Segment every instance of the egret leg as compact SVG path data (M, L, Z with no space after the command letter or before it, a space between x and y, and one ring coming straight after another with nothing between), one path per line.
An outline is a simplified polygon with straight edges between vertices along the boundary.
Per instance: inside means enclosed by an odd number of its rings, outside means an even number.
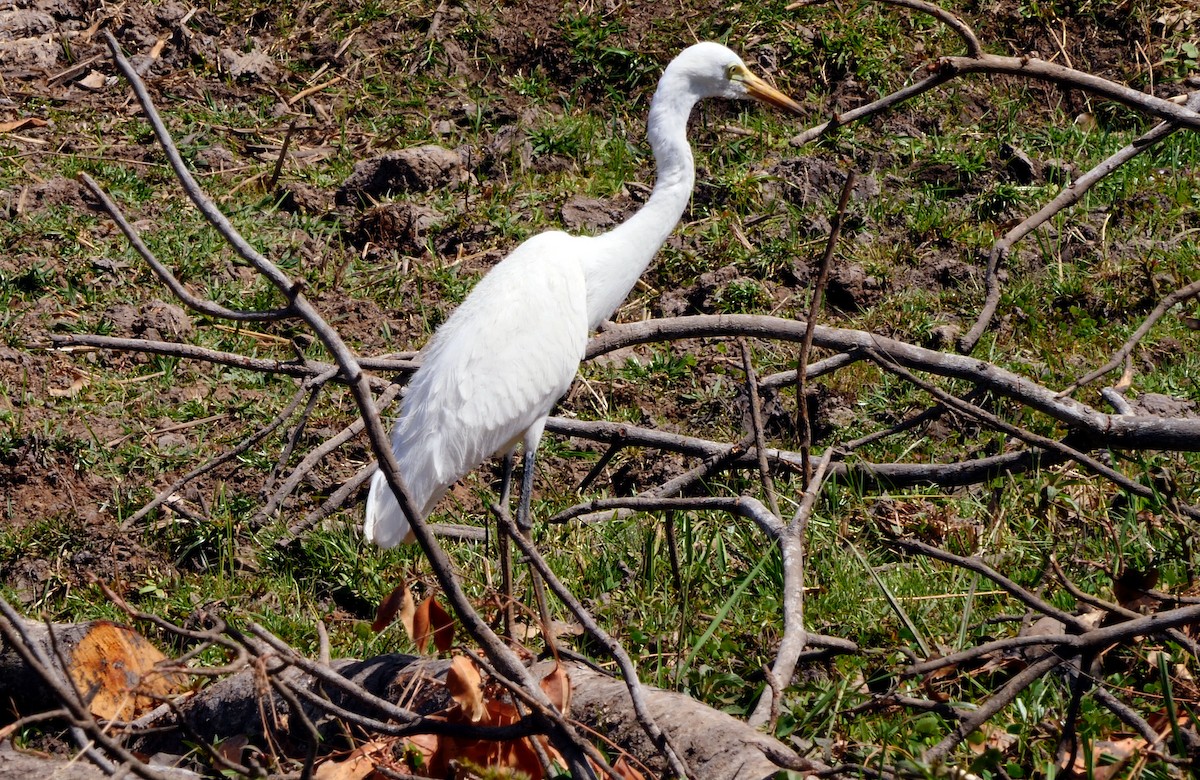
M513 584L513 572L511 548L511 541L497 520L496 540L501 572L501 593L502 603L501 607L504 633L510 638L514 636L513 627L515 618ZM504 455L501 493L499 501L501 506L506 512L510 502L512 478L515 465L515 452L511 451Z
M537 448L540 437L540 428L536 437L527 436L524 444L521 486L516 521L519 532L528 541L532 542L532 520L530 506L535 470ZM553 629L544 584L540 576L531 567L530 576L542 625L543 637L547 648L553 655L557 656L554 644Z

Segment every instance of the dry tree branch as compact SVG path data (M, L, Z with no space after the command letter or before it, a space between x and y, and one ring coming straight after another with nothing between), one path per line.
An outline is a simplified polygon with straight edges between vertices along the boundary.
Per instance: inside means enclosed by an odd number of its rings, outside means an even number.
M1157 491L1132 479L1097 459L1065 443L1035 434L1003 421L997 416L974 404L964 401L917 377L905 368L878 353L871 351L868 356L884 369L901 377L932 395L945 405L967 414L991 427L1029 444L1056 451L1129 492L1145 498L1155 498ZM1200 518L1200 507L1181 504L1172 498L1171 505L1174 510L1193 518Z
M1128 361L1134 349L1157 322L1177 305L1200 295L1200 280L1196 280L1166 296L1159 303L1121 347L1116 350L1108 362L1074 382L1062 391L1063 395L1071 393L1077 389L1087 385L1119 367Z
M649 711L643 687L638 677L636 667L622 645L604 630L589 612L560 580L529 538L516 524L508 512L506 506L498 506L493 509L510 540L517 544L545 584L571 612L589 634L604 647L606 651L617 663L622 673L636 717L648 736L667 760L672 772L682 778L687 776L687 768L670 738L658 725Z
M779 518L780 512L774 484L770 471L766 450L766 437L763 424L761 400L758 390L758 382L749 346L745 339L739 339L739 343L744 373L759 475L771 512Z
M305 455L279 487L255 513L250 522L262 522L281 506L306 476L312 472L316 465L330 453L360 434L364 428L363 420L359 418L335 435L331 437ZM386 409L401 392L402 386L393 384L383 391L376 400L377 407L381 410Z
M924 752L922 760L929 763L936 763L944 757L984 723L1011 703L1023 690L1065 661L1052 650L1047 652L1036 661L1008 680L1000 690L993 694L967 716L962 718L953 730L937 744Z
M128 352L140 352L200 361L263 373L275 374L304 379L320 376L332 370L335 375L331 381L346 383L345 378L339 375L340 367L333 363L313 360L284 360L255 358L236 353L214 350L189 344L142 339L113 337L91 334L51 334L50 343L54 349L69 351L79 347ZM412 372L418 364L412 360L388 358L359 358L361 368L376 371ZM381 378L370 377L372 384L378 387L385 387L391 383Z
M165 503L190 481L220 466L237 458L278 429L290 418L306 395L312 392L308 386L310 382L306 380L304 384L284 408L267 425L262 427L225 452L190 471L159 492L157 496L119 524L122 530L126 530L153 511ZM332 369L325 375L331 378L336 369Z
M814 345L842 352L854 350L885 355L897 365L970 382L982 388L1019 402L1072 428L1095 445L1123 449L1173 449L1187 451L1200 451L1200 419L1162 417L1150 415L1114 415L1102 413L1083 403L1064 397L1028 378L978 358L939 352L863 331L814 325ZM808 327L805 322L762 315L696 315L670 319L650 320L615 326L594 337L587 347L589 357L632 345L668 340L743 336L784 341L801 341Z
M358 405L370 443L390 488L395 492L402 510L411 520L413 533L430 563L440 587L466 630L492 660L502 676L520 688L545 708L536 715L564 756L573 775L592 778L593 773L584 756L587 746L574 727L554 710L549 699L516 654L495 634L474 608L462 587L451 561L423 520L414 510L385 430L376 409L369 382L356 356L304 295L300 284L294 282L269 260L251 247L200 188L186 167L139 77L122 54L119 45L110 32L105 31L105 37L114 60L132 87L183 189L199 210L229 244L281 292L299 317L312 329L335 360Z

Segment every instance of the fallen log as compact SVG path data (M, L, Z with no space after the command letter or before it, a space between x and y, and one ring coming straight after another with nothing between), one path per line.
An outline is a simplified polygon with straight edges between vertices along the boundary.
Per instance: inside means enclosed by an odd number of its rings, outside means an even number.
M43 624L24 620L20 628L25 645L46 661L58 680L72 680L97 719L113 721L136 721L136 728L126 729L126 746L137 754L168 761L175 755L180 769L206 770L182 756L193 755L198 740L210 745L225 743L261 755L300 758L319 745L322 752L350 748L381 737L355 724L354 716L386 722L390 716L370 696L397 703L417 716L444 716L456 707L446 682L450 661L395 654L332 661L325 668L355 685L346 691L260 647L260 660L186 696L184 675L156 666L166 658L136 631L105 621L81 624ZM695 780L762 780L784 769L818 769L780 742L731 717L682 694L647 687L647 703L656 720L688 762ZM570 683L571 717L607 741L609 749L622 749L659 775L666 770L633 714L625 684L580 663L562 664ZM0 694L18 717L58 709L55 693L7 642L0 651ZM25 754L0 756L0 778L27 776ZM408 746L395 736L390 756L403 756ZM536 670L542 678L554 669L553 663L542 663ZM171 706L155 706L169 696L177 696ZM92 776L86 769L70 769L82 778ZM451 726L439 721L443 733Z

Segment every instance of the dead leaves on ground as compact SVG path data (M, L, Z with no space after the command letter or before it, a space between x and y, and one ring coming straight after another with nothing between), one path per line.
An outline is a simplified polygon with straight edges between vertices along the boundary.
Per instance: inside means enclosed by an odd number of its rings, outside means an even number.
M454 619L432 595L426 597L419 605L415 605L415 600L407 582L403 582L392 591L378 607L372 630L379 633L398 618L420 655L425 653L431 640L439 654L446 654L453 645L455 632Z

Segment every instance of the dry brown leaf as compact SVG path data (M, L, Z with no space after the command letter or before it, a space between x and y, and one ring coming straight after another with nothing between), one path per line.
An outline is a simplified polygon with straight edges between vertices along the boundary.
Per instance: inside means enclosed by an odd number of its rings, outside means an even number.
M107 621L97 621L75 648L69 662L70 674L77 688L86 694L95 691L89 710L99 718L130 720L158 705L156 697L167 696L179 690L187 681L182 674L160 674L154 667L167 658L147 640L132 630Z
M409 637L413 639L413 616L415 612L414 599L406 581L402 582L380 603L372 626L372 630L379 633L392 623L398 615Z
M484 694L482 686L482 678L478 668L470 657L462 655L455 655L447 674L447 688L463 714L473 723L477 723L485 716Z
M376 763L381 759L387 759L392 740L376 740L367 743L354 750L342 761L327 760L318 765L313 774L314 780L365 780L375 772Z
M564 715L568 715L571 696L571 682L565 669L561 664L556 662L553 671L540 681L540 686L557 709Z
M428 614L433 636L433 642L439 653L446 653L453 646L455 629L453 617L449 615L435 598L431 598Z
M78 80L76 83L88 90L96 91L104 88L106 82L106 78L104 74L98 71L93 69L84 77Z
M27 117L19 119L0 122L0 133L8 133L32 128L43 127L47 125L47 121L43 119L35 117Z
M430 617L430 611L433 597L429 596L424 599L416 609L414 613L413 630L410 636L419 654L424 654L431 638Z
M245 734L231 736L214 746L220 756L232 763L241 763L243 751L249 743L249 739Z

